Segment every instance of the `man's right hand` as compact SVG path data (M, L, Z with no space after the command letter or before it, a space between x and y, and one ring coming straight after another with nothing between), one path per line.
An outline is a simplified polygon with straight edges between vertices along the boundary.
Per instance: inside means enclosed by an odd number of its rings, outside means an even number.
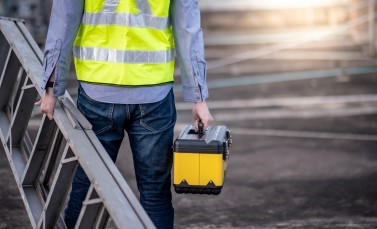
M53 119L54 110L57 98L53 96L52 88L46 88L46 92L45 93L39 101L35 103L35 105L40 106L41 111L46 114L50 121L51 120Z
M193 108L192 114L193 112L193 118L195 123L194 128L195 126L195 130L197 133L199 129L198 126L200 120L203 124L203 130L205 131L209 125L213 122L213 119L207 106L204 100L201 102L196 102Z

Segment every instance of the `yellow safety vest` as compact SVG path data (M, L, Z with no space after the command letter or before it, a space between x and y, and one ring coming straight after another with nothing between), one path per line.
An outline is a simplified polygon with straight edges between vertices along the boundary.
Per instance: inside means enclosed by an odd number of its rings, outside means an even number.
M85 0L85 4L83 18L75 40L73 50L76 72L78 80L92 83L116 85L131 86L136 86L155 85L173 82L174 62L174 41L169 16L170 0Z

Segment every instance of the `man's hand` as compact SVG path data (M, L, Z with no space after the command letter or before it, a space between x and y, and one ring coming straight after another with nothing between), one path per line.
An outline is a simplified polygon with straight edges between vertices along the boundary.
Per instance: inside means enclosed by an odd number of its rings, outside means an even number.
M205 102L206 101L201 101L203 102L196 102L193 108L193 116L195 124L195 130L197 133L199 129L198 126L200 120L203 124L203 130L205 131L209 125L213 122L213 119Z
M46 114L49 119L50 120L54 119L53 118L54 109L57 98L53 96L52 89L53 88L46 88L46 92L45 93L39 101L35 103L35 105L40 106L41 111Z

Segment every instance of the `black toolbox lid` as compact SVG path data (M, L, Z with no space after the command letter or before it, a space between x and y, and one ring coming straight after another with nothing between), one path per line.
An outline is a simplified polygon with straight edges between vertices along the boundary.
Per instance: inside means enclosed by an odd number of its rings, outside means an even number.
M228 130L226 126L220 125L222 126L209 126L203 135L196 133L193 125L186 125L186 127L182 130L180 134L175 141L173 148L175 152L188 152L197 153L195 152L202 153L223 153L225 149L224 144L228 139L228 133L227 135Z

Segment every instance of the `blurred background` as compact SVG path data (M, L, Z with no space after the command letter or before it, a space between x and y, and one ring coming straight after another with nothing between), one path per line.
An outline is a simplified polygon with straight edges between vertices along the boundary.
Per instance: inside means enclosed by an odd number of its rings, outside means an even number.
M173 195L176 212L175 228L377 228L377 76L376 47L376 0L368 0L199 0L208 66L207 75L210 97L207 102L215 121L214 125L227 125L232 131L233 142L227 175L222 193L218 196L190 195ZM25 19L25 23L42 49L47 31L52 0L0 0L0 15ZM1 156L2 183L8 184L0 193L0 228L27 228L29 224L5 158ZM179 68L175 70L175 91L178 114L176 134L192 121L191 114L192 104L182 102ZM130 149L126 138L117 164L136 193ZM77 82L72 68L68 90L74 98L77 94Z

